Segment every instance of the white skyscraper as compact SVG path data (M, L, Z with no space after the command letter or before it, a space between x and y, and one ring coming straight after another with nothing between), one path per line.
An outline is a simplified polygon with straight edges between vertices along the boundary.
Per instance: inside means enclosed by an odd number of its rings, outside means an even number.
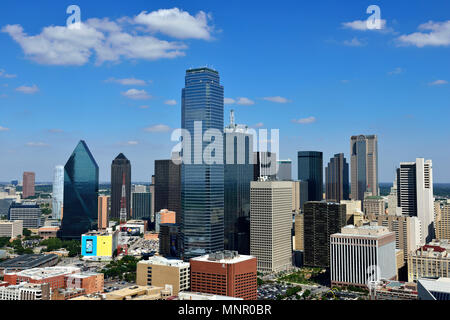
M402 162L397 170L397 181L398 203L402 210L402 213L411 216L417 216L421 222L422 232L422 245L434 239L434 204L433 189L432 166L432 161L421 158L417 158L415 162Z
M53 219L61 219L64 195L64 166L56 166L54 170L53 190L52 193L52 215Z

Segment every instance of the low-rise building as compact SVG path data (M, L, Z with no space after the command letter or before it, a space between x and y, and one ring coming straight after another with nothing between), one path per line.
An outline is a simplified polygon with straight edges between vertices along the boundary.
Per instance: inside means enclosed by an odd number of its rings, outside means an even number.
M181 260L169 259L159 256L154 256L146 260L139 261L137 265L137 271L136 284L142 286L171 287L171 295L176 295L181 291L185 291L189 289L190 285L190 264Z
M256 300L257 296L257 262L255 257L246 255L240 255L236 252L232 251L225 251L211 254L190 259L191 271L191 290L195 292L200 292L233 297L242 298L246 300Z
M33 284L24 282L17 285L13 285L0 287L0 300L50 300L51 296L51 290L49 284Z
M38 229L38 236L44 239L55 238L57 237L57 234L60 228L58 227L45 226Z
M85 260L111 260L113 256L114 252L118 246L119 230L114 231L108 230L106 231L92 231L82 235L81 240L82 250L81 254Z
M136 285L131 287L118 290L107 293L101 294L91 294L77 297L69 300L160 300L165 299L169 297L169 291L167 288L151 286L140 286Z
M35 268L44 267L50 267L56 265L58 261L58 256L53 254L25 254L12 259L10 259L0 263L0 276L6 272L18 272L24 270Z
M80 273L82 269L75 267L58 267L54 267L36 268L25 270L18 272L10 272L4 274L4 280L11 285L15 285L24 282L28 283L39 284L48 283L51 289L53 290L66 287L67 276L76 273Z
M414 283L407 283L398 281L381 280L377 284L371 291L371 299L376 300L417 300L418 298L417 285Z
M23 226L23 222L22 220L19 220L15 221L0 221L0 237L17 238L15 237L22 236Z
M178 296L175 300L245 300L241 298L240 298L225 296L218 295L206 293L196 292L189 292L185 291L187 292L180 292Z
M439 241L434 241L420 248L409 254L408 259L408 282L416 281L422 278L438 278L443 277L445 278L450 277L450 244L449 240L443 240Z

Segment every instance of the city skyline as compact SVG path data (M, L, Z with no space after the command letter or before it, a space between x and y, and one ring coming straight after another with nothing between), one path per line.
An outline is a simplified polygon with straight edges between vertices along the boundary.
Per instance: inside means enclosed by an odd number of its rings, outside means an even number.
M63 27L68 16L64 4L25 2L30 12L43 12L38 18L12 9L16 4L6 4L0 14L1 25L0 42L4 49L0 66L0 144L7 157L1 157L0 181L19 180L25 170L36 172L36 182L52 181L54 166L63 164L79 139L87 142L100 167L100 182L109 181L109 162L120 152L124 152L133 164L133 181L151 181L154 160L169 158L175 142L169 141L172 130L179 127L183 73L188 68L210 65L220 72L225 91L225 116L234 108L240 122L255 128L280 128L280 159L295 158L298 151L321 151L326 160L341 152L349 160L348 140L351 135L377 134L379 142L379 182L392 182L399 163L421 158L432 159L436 183L450 182L450 169L445 165L450 153L439 142L449 136L443 129L449 114L447 72L450 63L444 58L448 52L448 35L442 32L435 35L443 38L440 45L420 41L431 31L422 25L431 20L437 30L443 30L448 22L444 12L448 12L450 4L438 1L433 7L413 2L395 4L380 0L381 15L386 24L378 31L361 29L357 22L368 19L366 3L351 2L344 7L330 1L320 4L285 2L282 10L262 1L255 16L252 4L232 2L226 5L218 3L189 4L176 1L170 4L158 1L151 4L136 0L126 8L113 4L105 5L79 1L83 21L98 32L105 32L94 18L108 18L110 30L118 26L131 34L130 26L120 25L118 18L125 17L141 20L142 25L154 29L144 34L169 43L169 49L156 52L154 57L124 54L120 51L110 53L116 60L103 59L89 46L89 56L56 54L55 61L48 61L50 52L37 53L31 50L30 36L50 37L56 26ZM157 16L166 8L175 19L186 18L186 31L148 24L150 12ZM261 22L272 18L275 23L265 27ZM71 74L70 81L60 81L67 72ZM411 38L412 33L417 33L419 41ZM243 50L230 50L237 45ZM265 63L269 60L277 62L272 65ZM319 9L325 4L330 10ZM233 21L227 19L233 13ZM403 10L406 5L412 10Z

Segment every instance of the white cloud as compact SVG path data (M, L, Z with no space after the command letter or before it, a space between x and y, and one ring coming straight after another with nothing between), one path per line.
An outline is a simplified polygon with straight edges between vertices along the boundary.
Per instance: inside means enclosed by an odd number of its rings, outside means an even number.
M0 126L0 132L10 131L9 130L11 129L4 127Z
M291 102L291 101L284 97L279 96L275 96L273 97L264 97L263 99L267 101L278 103L282 103L283 104Z
M26 94L34 94L38 92L39 90L39 88L35 85L31 86L21 86L17 88L16 87L16 91Z
M170 127L166 125L162 124L158 124L144 129L144 131L149 132L155 133L162 132L166 132L170 131Z
M251 127L255 128L260 128L264 126L264 123L260 122L258 123L257 123Z
M431 86L435 86L448 84L448 81L444 80L438 80L434 81L428 84Z
M342 23L342 27L350 29L360 31L379 31L383 30L386 31L390 31L390 30L386 28L386 24L387 24L385 19L380 19L381 29L369 29L368 26L367 20L357 20L349 22L346 22Z
M137 141L129 141L125 144L130 145L137 145L140 143Z
M421 48L427 46L450 46L450 20L442 22L436 22L430 21L426 23L419 25L418 29L423 32L417 32L406 35L402 35L397 38L400 45L410 45L415 46Z
M14 74L7 74L5 70L1 69L0 70L0 78L15 78L18 76Z
M126 17L111 21L107 18L101 19L93 18L79 24L80 28L73 28L65 26L45 26L40 33L35 35L28 35L20 24L4 26L1 31L10 35L12 39L20 45L26 57L40 64L51 65L73 65L78 66L86 64L94 57L97 65L107 62L119 62L123 59L142 59L146 60L169 59L185 56L185 50L189 47L182 42L158 39L151 34L159 32L177 39L210 39L212 28L208 24L209 17L201 10L195 17L186 12L176 8L167 10L160 10L148 13L144 12L133 18Z
M243 105L247 106L254 105L255 103L254 101L248 98L244 97L238 97L236 103L239 105Z
M113 77L106 80L104 81L106 82L113 83L117 83L126 86L130 86L134 85L139 86L143 86L147 85L147 82L144 80L133 78L129 78L117 79Z
M176 100L167 100L163 103L167 105L173 106L177 104Z
M231 98L224 98L224 104L228 105L236 103L236 100Z
M142 109L147 109L150 107L147 105L143 105L138 108Z
M151 97L145 90L131 89L128 90L128 91L120 93L124 96L130 99L137 100L143 100L150 99Z
M355 47L364 46L366 45L366 42L355 37L350 40L345 40L343 43L344 45L349 46Z
M208 24L209 17L205 12L201 11L196 14L195 17L184 11L177 8L173 8L171 9L162 9L148 13L144 11L134 18L133 22L146 26L150 32L158 32L179 39L200 39L207 40L211 39L211 34L212 28Z
M292 120L293 123L302 124L309 124L314 123L318 120L314 117L313 116L305 118L297 119Z
M398 67L393 70L387 73L390 75L395 75L403 73L405 71L402 68Z
M49 146L49 145L43 142L30 142L26 143L26 146L33 147L45 147Z
M65 132L61 129L49 129L48 132L51 133L62 133Z

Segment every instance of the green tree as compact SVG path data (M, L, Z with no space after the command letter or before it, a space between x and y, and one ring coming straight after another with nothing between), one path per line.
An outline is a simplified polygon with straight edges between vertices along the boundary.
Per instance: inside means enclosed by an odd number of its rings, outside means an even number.
M32 232L28 229L27 228L23 228L23 235L27 237L30 236L31 236Z

